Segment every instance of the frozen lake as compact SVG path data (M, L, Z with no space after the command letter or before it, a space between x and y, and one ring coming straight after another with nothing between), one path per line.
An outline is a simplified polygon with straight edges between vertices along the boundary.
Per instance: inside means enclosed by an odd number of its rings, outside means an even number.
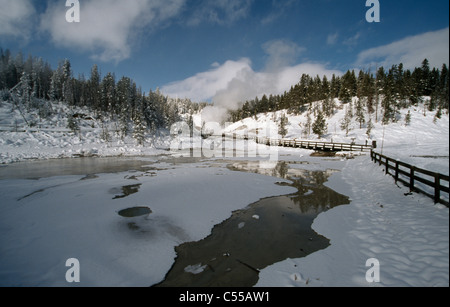
M289 154L276 161L263 161L242 158L228 159L174 158L169 155L134 158L87 158L24 162L0 167L0 285L5 286L72 286L66 280L66 261L74 257L80 261L80 286L151 286L159 283L163 286L255 285L258 280L258 271L270 265L288 258L299 258L329 246L329 240L313 231L311 225L318 214L336 206L350 203L348 198L322 185L343 164L339 159L305 158Z

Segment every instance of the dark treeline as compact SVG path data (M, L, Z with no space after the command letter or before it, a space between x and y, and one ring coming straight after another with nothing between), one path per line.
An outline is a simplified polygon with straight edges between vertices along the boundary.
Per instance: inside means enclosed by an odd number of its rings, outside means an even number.
M83 74L74 78L70 61L66 59L60 62L56 69L52 69L49 63L40 58L29 56L25 60L21 53L14 55L8 50L0 49L0 88L3 96L9 95L12 89L22 105L30 108L35 107L44 108L48 105L47 101L63 102L74 107L88 107L98 119L109 117L115 119L120 123L122 135L128 135L130 124L145 125L145 129L155 130L161 128L168 128L174 123L180 120L180 114L192 114L203 108L206 104L193 103L188 99L175 100L163 95L158 89L154 91L150 90L147 95L130 77L123 76L119 80L114 73L109 72L105 75L101 76L98 66L94 65L87 79ZM5 100L11 97L0 97Z
M404 69L403 64L393 65L388 71L381 67L375 72L367 71L360 71L357 76L355 71L348 71L342 76L332 76L331 81L325 76L321 79L319 76L313 77L305 74L301 76L299 83L291 87L289 91L281 95L265 95L261 98L257 98L245 102L240 109L229 112L229 120L235 122L259 113L276 111L286 109L291 113L296 114L311 110L311 103L317 101L322 101L322 110L313 110L316 116L321 113L328 117L333 116L335 109L334 98L338 98L345 104L350 104L350 113L355 109L361 124L364 119L364 114L374 115L377 122L380 120L386 124L392 121L396 122L399 109L420 103L423 96L430 96L431 98L427 106L430 111L438 110L437 114L438 118L442 112L449 112L449 71L445 64L439 69L429 67L429 62L426 58L421 65L413 70ZM352 106L352 97L359 97L358 105Z

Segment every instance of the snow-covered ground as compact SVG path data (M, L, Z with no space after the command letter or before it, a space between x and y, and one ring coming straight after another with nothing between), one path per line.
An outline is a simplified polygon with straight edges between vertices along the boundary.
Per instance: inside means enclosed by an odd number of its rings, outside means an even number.
M228 218L234 210L242 209L261 198L292 193L294 188L274 184L285 180L261 174L231 171L218 159L204 159L191 163L175 163L166 156L149 158L135 158L150 167L117 173L105 173L94 176L77 175L32 179L1 179L0 191L2 198L0 209L0 286L74 286L65 281L65 260L76 257L80 262L81 286L149 286L162 280L176 257L174 247L186 241L197 241L209 235L213 226ZM309 163L291 167L304 167L309 170L340 170L332 175L326 185L351 199L351 204L337 207L319 215L313 225L313 229L330 240L330 247L299 259L288 259L261 270L258 286L449 286L449 209L441 205L436 205L427 197L415 194L405 196L407 188L397 187L366 154L350 160L337 158L331 159L308 157L309 151L296 149L280 149L278 159L293 162L304 161ZM365 278L367 270L366 260L376 258L380 264L380 283L368 283ZM150 208L153 212L147 217L125 218L118 215L119 210L141 206ZM134 186L135 193L121 198L126 186ZM275 163L260 161L260 167L270 169Z
M162 158L158 163L151 159L147 162L151 169L87 176L61 176L31 180L20 179L12 180L1 180L0 191L2 198L0 208L0 286L72 286L66 282L65 275L69 268L65 266L66 259L77 258L80 263L81 286L149 286L162 281L171 267L176 256L174 247L184 242L200 240L209 235L213 227L231 216L232 211L242 209L261 198L290 193L295 189L274 184L282 179L266 176L232 171L227 169L224 163L217 163L213 167L203 162L184 164L175 164ZM131 207L149 207L153 212L147 217L123 218L118 211ZM126 197L120 197L128 185L139 191Z
M144 156L161 154L167 149L173 147L174 143L168 132L158 132L158 136L147 133L145 146L137 146L137 141L128 135L123 141L115 132L117 128L117 121L106 119L104 126L85 108L70 109L62 103L53 103L54 115L47 119L41 119L36 112L25 113L26 121L36 123L35 127L27 128L22 114L9 102L0 102L0 164L36 159L69 158L81 156ZM336 99L337 110L335 114L327 120L327 131L321 140L345 143L370 144L377 142L377 151L396 159L432 171L449 175L449 114L443 114L441 119L434 121L435 113L427 110L423 103L418 106L400 110L398 122L383 126L380 119L383 114L378 114L378 123L372 115L373 127L370 137L366 134L369 119L366 114L366 123L360 128L358 123L352 120L348 137L339 125L345 114L345 107ZM228 126L222 131L229 133L245 134L256 137L256 131L271 138L279 138L278 126L282 113L286 114L286 110L262 114L258 114L256 118L248 118ZM318 137L312 133L306 134L307 112L296 116L287 114L289 120L286 138L307 139L314 140ZM78 124L82 132L76 135L67 128L67 116L72 113L85 114L87 119L78 119ZM202 126L201 114L194 114L194 123L198 128ZM100 137L105 126L110 136L108 143ZM411 111L411 120L409 125L404 124L407 111ZM199 137L194 145L198 145Z
M104 123L97 119L90 111L84 108L69 109L64 103L52 103L53 115L49 118L40 118L36 111L31 112L19 111L11 102L0 102L0 164L4 164L22 161L40 159L70 158L82 156L97 156L102 157L109 156L144 156L160 154L169 146L166 135L162 134L157 136L147 133L145 146L138 146L136 140L128 136L122 140L115 131L118 130L117 121L107 118ZM78 118L77 123L80 128L80 133L74 133L68 127L68 115L74 113L83 114L86 118ZM110 137L110 141L106 141L101 137L103 131L107 131ZM29 123L34 122L34 126L30 129L24 120Z
M209 234L213 226L228 218L233 210L241 209L261 198L291 193L293 188L274 184L282 179L263 175L230 171L223 162L213 159L203 159L190 163L173 163L160 148L171 148L171 140L166 138L148 139L146 147L137 147L134 140L103 142L99 136L100 126L82 122L82 137L73 135L64 127L68 124L56 116L38 130L22 132L0 131L0 164L0 175L17 166L9 163L35 158L44 159L82 155L109 156L153 156L132 159L144 160L151 168L115 173L102 172L94 176L68 175L36 179L3 178L0 183L0 285L70 286L65 279L67 258L80 259L82 285L147 286L160 281L171 267L175 256L174 247L183 242L202 239ZM329 169L340 170L330 177L326 185L351 199L351 205L337 207L319 215L312 226L315 231L331 240L331 246L303 258L285 260L262 270L258 286L449 286L449 209L420 194L405 195L409 190L398 185L364 154L349 160L308 157L311 151L289 148L277 148L277 159L287 161L307 161L306 168L324 170ZM444 114L440 120L433 122L434 115L420 107L411 109L411 126L406 126L403 119L386 126L376 123L370 139L366 139L366 129L355 123L347 138L338 123L343 116L343 109L328 121L327 141L363 143L376 140L380 151L392 157L430 170L448 174L449 164L449 117ZM269 126L276 132L280 111L275 114L260 114L257 119L247 119L228 127L227 132L250 132ZM0 129L15 130L16 124L20 126L20 115L6 102L0 104ZM149 216L127 220L117 214L120 210L138 206L150 207L153 212ZM302 138L305 115L289 117L288 138ZM366 261L372 257L379 261L380 283L366 282ZM125 185L139 191L124 198L113 198L122 192ZM263 150L266 146L253 144L249 146ZM272 164L261 161L261 169ZM259 157L240 157L240 161Z
M401 161L436 172L449 175L449 114L443 114L441 119L434 121L436 111L432 112L425 110L424 104L408 109L401 109L396 123L391 123L384 126L381 122L382 114L378 114L378 122L376 122L375 115L372 115L372 122L374 126L369 137L366 133L369 119L366 113L366 123L361 126L353 118L348 136L341 128L341 122L345 115L345 107L336 99L337 111L332 117L327 119L327 131L320 140L338 143L372 144L372 140L377 142L377 151ZM287 115L289 121L287 125L287 139L318 140L317 134L306 134L307 112L294 116L282 111L259 114L255 117L248 118L230 125L225 130L226 132L252 136L256 136L256 131L259 130L259 135L266 135L272 138L282 138L278 133L279 122L283 113ZM410 124L406 125L405 118L409 110L411 114ZM315 115L311 115L312 123Z
M434 205L429 198L416 194L405 196L409 189L396 186L391 178L386 176L378 166L372 163L366 155L348 161L341 171L332 176L326 185L338 192L350 197L352 203L348 206L341 206L319 215L312 227L318 233L330 239L330 247L300 259L290 259L273 265L261 271L258 286L285 287L332 286L357 287L376 286L413 287L449 286L449 209L442 205ZM373 266L365 266L368 259L376 259L379 263L379 283L368 283L365 275Z

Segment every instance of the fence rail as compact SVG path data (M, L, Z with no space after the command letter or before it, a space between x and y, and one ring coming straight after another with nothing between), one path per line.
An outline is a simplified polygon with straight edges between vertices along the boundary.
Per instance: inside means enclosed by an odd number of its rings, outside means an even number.
M338 143L319 141L312 141L293 139L278 139L263 137L256 136L251 137L246 135L232 134L223 134L222 137L227 137L235 139L243 139L247 140L251 139L255 141L256 143L271 146L288 147L309 149L313 150L330 151L353 151L370 152L374 147L371 145L367 145L342 143Z
M339 143L335 143L319 141L309 141L293 139L273 139L269 138L257 137L256 142L260 144L265 144L269 146L291 147L325 151L359 151L363 152L372 150L372 146L367 145L353 144Z
M394 159L381 154L377 153L372 150L371 153L371 158L374 163L385 166L385 173L394 177L396 183L400 182L409 187L411 192L415 191L426 195L434 199L434 203L440 203L449 206L449 201L442 198L442 192L447 194L447 200L449 193L449 176L423 169ZM423 187L423 185L432 189L427 190ZM446 185L441 184L447 181ZM417 184L421 182L422 186Z

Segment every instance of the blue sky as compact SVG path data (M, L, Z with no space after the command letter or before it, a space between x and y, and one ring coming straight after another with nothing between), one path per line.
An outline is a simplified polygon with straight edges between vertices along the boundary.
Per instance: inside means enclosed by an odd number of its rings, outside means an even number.
M159 87L163 92L174 96L219 102L225 97L239 100L253 98L264 93L281 93L299 80L302 73L325 75L339 74L349 69L376 69L377 65L388 66L402 62L409 68L418 66L426 56L434 67L449 63L449 0L379 0L381 23L366 22L366 0L111 0L79 0L81 23L67 23L65 0L34 1L30 0L0 0L0 47L44 58L55 67L60 60L67 58L71 61L75 76L83 72L88 78L92 64L99 64L103 77L108 71L115 72L117 79L124 75L132 78L145 91Z

